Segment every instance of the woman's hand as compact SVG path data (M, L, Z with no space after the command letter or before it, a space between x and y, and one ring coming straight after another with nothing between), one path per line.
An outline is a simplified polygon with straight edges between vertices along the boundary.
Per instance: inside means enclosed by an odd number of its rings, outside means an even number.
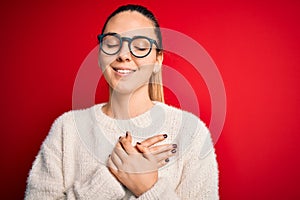
M111 155L108 160L108 166L112 174L125 186L132 192L137 196L139 196L148 190L157 182L158 176L158 168L162 167L169 161L169 157L173 156L176 152L176 145L164 144L166 145L152 146L155 144L165 139L167 135L159 135L149 138L142 142L137 144L136 146L131 146L132 138L130 133L126 133L126 137L120 137L119 141L116 145Z

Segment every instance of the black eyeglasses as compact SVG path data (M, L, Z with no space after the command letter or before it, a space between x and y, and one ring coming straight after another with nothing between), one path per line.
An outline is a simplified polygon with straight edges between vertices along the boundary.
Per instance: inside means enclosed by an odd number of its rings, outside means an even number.
M159 49L156 41L152 39L145 36L134 36L133 38L123 37L116 33L108 33L104 34L98 35L98 40L100 44L100 48L105 54L110 55L114 55L118 53L121 49L124 41L128 41L128 47L132 55L138 58L142 58L145 57L150 54L153 44L155 45L157 49Z

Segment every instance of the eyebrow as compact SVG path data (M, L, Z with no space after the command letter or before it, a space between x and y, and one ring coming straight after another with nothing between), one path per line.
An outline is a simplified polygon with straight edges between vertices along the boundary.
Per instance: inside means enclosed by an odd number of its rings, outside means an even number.
M102 35L109 34L114 34L121 35L115 32L108 32L106 33L102 33Z
M152 37L144 34L137 34L130 37L126 36L122 36L120 33L112 32L105 32L107 33L103 33L103 35L106 34L115 34L120 36L121 37L125 37L132 38L136 36L142 36L147 37L151 39L154 39Z

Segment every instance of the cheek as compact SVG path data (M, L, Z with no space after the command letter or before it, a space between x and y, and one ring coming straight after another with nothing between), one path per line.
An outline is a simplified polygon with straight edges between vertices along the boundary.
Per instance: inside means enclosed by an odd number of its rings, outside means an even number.
M116 59L114 56L109 56L105 54L101 53L100 52L98 58L99 62L98 62L102 70L103 70L109 65Z
M101 54L100 52L98 55L98 62L99 66L101 69L103 71L106 65L105 62L106 64L106 62L102 55Z
M151 53L152 54L150 54L146 57L141 59L137 59L135 62L137 66L139 66L140 69L144 68L148 68L146 69L152 71L154 67L154 65L156 61L156 55Z

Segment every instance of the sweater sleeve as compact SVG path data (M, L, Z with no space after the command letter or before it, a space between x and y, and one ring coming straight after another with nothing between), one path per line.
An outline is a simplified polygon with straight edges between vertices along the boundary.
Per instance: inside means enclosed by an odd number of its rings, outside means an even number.
M179 184L175 190L168 187L171 180L172 182L172 177L166 177L159 179L157 183L149 190L137 198L131 196L131 199L147 200L158 199L174 200L179 199L188 199L211 200L219 200L218 185L218 170L216 158L213 145L211 138L210 133L202 122L199 127L188 151L184 155L184 163L182 175Z
M188 199L211 200L219 200L218 175L218 168L217 163L216 156L210 133L206 126L200 121L196 135L192 142L191 148L186 155L186 160L184 165L183 172L180 183L176 189L176 193L180 196L181 199Z
M83 199L81 200L90 199L120 199L125 195L125 191L119 182L111 175L106 166L99 164L99 168L84 182L75 182L70 188L66 188L64 184L64 177L68 175L63 173L63 142L62 138L63 126L63 118L61 115L53 124L47 137L43 143L30 171L27 181L27 186L25 196L25 200L44 199L42 200L59 199Z
M168 188L169 179L165 178L160 178L154 186L149 190L137 198L133 195L130 198L130 200L157 200L161 199L166 200L178 200L182 198L179 198L178 194L176 194L175 190Z

